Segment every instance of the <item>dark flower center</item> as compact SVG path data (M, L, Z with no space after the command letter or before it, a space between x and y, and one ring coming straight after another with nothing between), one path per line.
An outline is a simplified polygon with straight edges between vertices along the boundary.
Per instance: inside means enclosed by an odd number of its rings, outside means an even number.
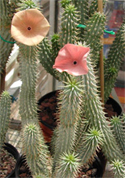
M31 27L26 28L29 30L31 30Z
M77 63L77 61L72 62L74 63L75 66Z

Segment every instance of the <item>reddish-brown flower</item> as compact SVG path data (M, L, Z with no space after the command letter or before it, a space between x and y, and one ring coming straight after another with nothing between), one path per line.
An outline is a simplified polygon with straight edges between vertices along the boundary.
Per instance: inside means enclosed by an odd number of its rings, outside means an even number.
M55 61L55 65L54 63L53 68L55 68L60 72L66 71L68 73L72 75L77 76L85 74L89 73L88 72L87 62L86 59L89 53L90 49L89 47L85 47L77 45L71 44L66 44L59 52L57 57Z
M26 45L31 46L39 44L47 34L49 30L50 26L48 22L44 16L39 10L35 9L28 9L26 10L20 11L16 13L15 14L12 20L11 27L11 34L13 38L17 41Z

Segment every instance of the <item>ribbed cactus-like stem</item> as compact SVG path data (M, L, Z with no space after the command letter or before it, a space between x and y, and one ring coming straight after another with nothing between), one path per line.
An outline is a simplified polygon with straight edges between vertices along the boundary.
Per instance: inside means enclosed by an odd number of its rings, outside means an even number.
M44 143L43 140L42 131L40 135L40 133L38 121L37 107L35 95L36 82L37 78L37 57L38 47L36 46L26 46L21 44L19 45L20 49L20 68L22 83L20 97L20 110L19 110L21 117L22 121L22 125L24 129L23 132L23 149L25 156L26 154L26 159L27 163L34 175L44 174L44 175L48 174L47 171L46 163L47 155L45 151L47 148Z
M49 174L48 164L49 162L48 157L49 155L47 150L48 150L47 146L44 143L44 139L42 135L41 136L41 131L40 131L38 126L36 124L32 123L25 125L23 129L23 152L26 156L27 163L30 168L32 175L37 176L39 175L46 178L50 177Z
M86 164L87 163L88 163L91 158L99 148L102 143L103 143L102 140L103 140L102 137L102 133L98 130L94 128L90 129L89 128L88 132L84 133L83 138L82 136L81 141L79 145L77 146L76 144L76 153L77 153L80 160L80 162L81 166Z
M55 61L55 59L57 56L60 49L59 38L60 38L58 34L54 34L52 37L51 41L52 47L52 53L53 61Z
M66 8L67 5L71 4L71 1L73 0L61 0L61 4L62 8Z
M102 148L105 155L110 162L114 160L115 159L120 159L118 160L124 159L124 158L120 150L112 133L111 129L107 120L106 119L105 114L103 111L102 103L100 102L100 98L98 92L97 83L97 79L95 76L91 61L88 57L87 65L88 64L89 71L88 74L83 76L84 90L85 91L86 91L84 95L84 107L85 117L88 118L88 119L90 123L89 125L94 127L99 130L100 130L103 135L103 142Z
M66 6L62 15L61 21L61 25L60 40L60 45L61 47L68 43L73 43L73 44L77 41L78 41L77 35L78 37L78 31L77 26L79 23L79 16L77 11L76 10L75 6L71 4L70 4Z
M79 23L85 25L87 20L88 20L89 16L88 17L89 10L88 10L89 8L89 4L88 0L72 0L72 1L77 9L77 10L80 14L80 19ZM79 31L78 37L79 41L83 42L84 40L83 36L84 38L84 33L85 29L81 28Z
M22 121L23 135L22 139L23 151L26 157L26 161L32 173L35 177L40 176L44 177L48 177L49 172L47 166L47 148L45 145L42 133L42 131L40 135L40 127L38 123L38 115L37 110L38 112L36 97L35 98L35 93L37 78L37 73L38 55L39 47L37 46L28 46L23 44L19 44L19 52L20 58L19 62L20 66L20 72L22 83L20 95L20 102L19 111L21 118ZM23 2L20 4L20 9L22 9L26 6L30 7L30 8L34 7L34 5L33 1L29 0L25 1L21 1Z
M75 5L75 6L80 13L80 23L84 25L85 23L88 18L88 9L89 7L88 0L72 0Z
M71 178L75 178L77 174L80 167L80 159L79 159L77 154L73 153L62 153L64 154L60 156L59 165L58 170L56 174L56 177L63 178L67 178L65 177Z
M20 97L20 112L21 118L23 123L28 123L31 121L29 120L34 120L34 122L38 122L37 118L37 106L36 102L35 93L37 77L37 56L38 48L35 46L27 46L19 44L20 50L20 71L22 83Z
M91 57L95 64L97 65L99 62L99 54L101 47L102 49L102 44L100 40L101 35L104 33L105 23L105 15L102 13L99 12L95 13L92 17L91 16L87 22L85 30L84 39L87 45L89 45L91 49L91 53L92 55Z
M82 91L80 87L79 86L80 83L78 83L73 79L69 81L64 88L64 90L60 93L59 100L60 100L59 105L59 119L60 123L57 129L56 134L57 132L56 138L55 145L54 166L55 164L55 163L63 153L67 153L71 151L73 149L73 145L74 145L76 129L77 121L79 118L80 107Z
M13 45L14 40L15 39L11 38L10 29L11 21L14 11L15 13L16 3L12 3L12 4L7 0L1 0L0 3L0 72L1 74L3 70L4 70L10 54L13 46L14 44Z
M10 116L11 102L11 98L8 92L6 91L5 91L1 94L0 105L0 150L3 145L5 141L6 134L8 129L8 127Z
M122 118L123 117L118 116L120 117L114 116L111 120L111 127L112 125L113 134L114 134L117 141L124 154L125 154L125 125L122 123L124 122Z
M34 8L32 9L37 8L38 10L37 4L36 6L35 1L31 0L19 0L18 4L19 6L18 10L17 8L18 11L23 10L30 9Z
M50 43L49 42L48 38L44 38L42 42L40 43L39 52L39 60L42 65L48 73L49 73L56 78L57 77L56 72L52 67L55 61L55 57L54 59L55 54L52 53L52 47Z
M119 69L120 69L121 63L125 55L125 37L124 39L125 31L125 19L124 21L117 33L114 41L113 42L113 43L110 48L107 59L105 62L105 64L104 69L105 67L104 79L105 83L104 88L104 94L105 102L106 102L108 98L111 93L112 89L114 86Z
M98 0L92 0L89 8L89 14L90 18L95 12L98 12ZM106 0L103 0L103 7L104 7Z
M111 165L112 167L112 169L114 173L114 177L117 178L124 178L125 176L125 166L123 162L118 160L114 160Z

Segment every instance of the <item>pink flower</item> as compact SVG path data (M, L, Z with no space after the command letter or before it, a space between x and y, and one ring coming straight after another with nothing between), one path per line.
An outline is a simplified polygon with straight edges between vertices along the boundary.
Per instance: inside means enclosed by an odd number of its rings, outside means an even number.
M77 76L85 74L89 73L88 72L87 62L86 59L90 51L90 49L89 47L85 47L72 44L66 44L59 52L57 57L55 61L55 65L54 63L53 68L55 68L60 72L66 71L68 73L72 75Z
M39 10L35 9L28 9L26 10L20 11L16 13L15 14L12 20L11 27L11 34L13 38L17 41L26 45L31 46L39 44L47 34L49 30L50 26L48 22L41 12Z

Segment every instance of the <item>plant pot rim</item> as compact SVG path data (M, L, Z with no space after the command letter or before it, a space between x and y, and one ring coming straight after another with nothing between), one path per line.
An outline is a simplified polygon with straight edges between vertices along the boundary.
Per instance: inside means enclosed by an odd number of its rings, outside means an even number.
M17 164L18 161L20 157L20 155L18 151L12 144L8 143L4 143L3 148L8 152L13 155L14 159L16 160L16 164ZM15 176L16 165L15 164L15 167L10 174L9 174L4 178L14 178Z

